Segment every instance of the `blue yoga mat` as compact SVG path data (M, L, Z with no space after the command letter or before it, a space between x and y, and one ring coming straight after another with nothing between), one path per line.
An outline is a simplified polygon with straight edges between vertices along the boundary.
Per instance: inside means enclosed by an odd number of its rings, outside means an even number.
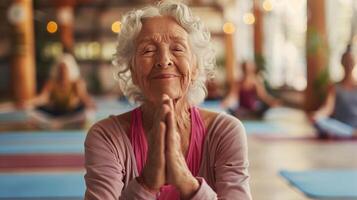
M0 154L21 154L44 153L84 153L84 141L86 136L85 131L57 131L53 132L47 131L29 131L25 132L5 132L0 134Z
M0 112L0 122L20 122L28 120L28 117L26 113L22 111L13 111L9 112Z
M351 198L356 199L357 197L357 170L327 170L320 170L298 171L290 171L284 170L280 171L280 175L287 179L290 183L296 187L306 195L313 198L328 198L347 199Z
M202 104L201 103L199 107L213 111L218 112L226 112L220 105L221 101L217 100L208 100L204 101Z
M254 134L258 135L265 134L280 134L284 132L284 131L275 124L262 121L242 121L243 124L246 130L247 134Z
M40 198L45 198L50 199L54 198L58 199L63 198L83 198L85 190L84 173L80 172L72 173L44 173L34 174L22 173L10 174L0 173L0 199L6 198L11 199L16 199L21 198L25 199L29 198L33 199Z

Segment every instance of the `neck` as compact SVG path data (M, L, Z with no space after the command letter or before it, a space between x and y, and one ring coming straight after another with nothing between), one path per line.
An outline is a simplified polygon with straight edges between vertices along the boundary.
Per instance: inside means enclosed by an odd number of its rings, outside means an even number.
M189 134L191 120L190 119L190 113L189 111L190 107L189 103L185 100L187 98L180 98L182 99L175 100L174 103L174 108L175 116L177 124L177 128L179 129L180 133L188 132ZM157 103L145 101L141 106L141 108L143 115L143 125L145 130L147 131L151 129L153 124L153 116L155 116L155 111L159 109L161 105L157 104Z
M346 85L355 84L356 81L354 79L352 75L353 74L347 74L342 81L343 84L348 84Z

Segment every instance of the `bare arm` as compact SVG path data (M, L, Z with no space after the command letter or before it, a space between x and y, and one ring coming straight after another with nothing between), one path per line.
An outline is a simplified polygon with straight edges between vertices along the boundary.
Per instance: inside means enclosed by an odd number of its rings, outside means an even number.
M221 105L224 108L228 108L235 107L236 105L239 101L239 87L238 83L235 83L235 84L231 86L231 88L226 97L222 100Z
M48 80L43 87L40 93L35 97L29 100L28 100L24 103L24 107L34 107L48 103L50 93L53 87L53 82L50 80Z
M326 98L324 102L320 108L316 111L315 111L313 115L313 119L315 119L323 117L327 117L331 115L333 115L332 114L334 110L336 97L336 92L335 87L330 87L328 91L327 97Z
M86 84L84 80L80 79L79 79L76 84L77 90L78 95L81 101L82 102L83 102L86 108L95 108L95 104L93 100L89 94L87 90Z
M269 94L266 90L261 80L257 79L256 78L255 85L257 92L257 94L260 99L271 107L273 107L281 103L276 99Z

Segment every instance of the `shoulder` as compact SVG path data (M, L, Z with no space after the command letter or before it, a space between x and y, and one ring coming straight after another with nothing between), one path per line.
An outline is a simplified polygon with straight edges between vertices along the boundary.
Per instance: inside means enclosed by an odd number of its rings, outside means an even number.
M235 117L225 113L219 113L214 119L207 130L207 132L209 139L215 141L219 141L223 143L233 143L231 142L243 144L246 143L246 132L244 127L241 121Z
M241 121L234 117L225 113L219 113L216 117L212 122L210 128L207 130L205 138L205 150L210 157L212 157L211 162L212 165L221 166L226 166L229 161L231 165L248 166L248 144L245 129Z
M106 143L110 142L111 143L116 143L122 141L123 141L123 137L127 134L130 128L130 112L129 112L114 116L111 116L105 119L99 121L92 126L89 130L86 139L86 144L90 144L94 141L101 141Z
M206 130L211 133L212 133L216 136L226 136L230 134L241 134L245 135L245 130L243 125L240 120L235 117L232 116L225 113L219 113L210 111L203 109L199 109L206 126Z
M200 115L202 118L204 122L206 130L209 128L213 121L219 114L219 113L214 112L204 109L200 108L198 109L200 114Z

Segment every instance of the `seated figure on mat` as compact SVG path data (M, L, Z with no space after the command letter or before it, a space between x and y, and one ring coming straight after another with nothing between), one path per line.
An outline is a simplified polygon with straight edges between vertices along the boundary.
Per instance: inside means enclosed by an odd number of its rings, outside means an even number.
M311 114L312 119L320 137L336 137L347 138L357 136L357 82L353 76L352 73L355 63L353 55L351 50L351 46L349 44L347 48L342 56L341 63L344 68L344 76L342 81L330 87L325 101L323 105L316 111Z
M222 102L222 107L227 108L229 112L236 116L240 118L261 117L268 108L277 106L281 104L280 100L277 99L270 95L266 90L263 82L261 78L257 72L256 66L252 63L248 62L242 62L242 79L237 83L233 87L230 92L227 96Z
M68 53L64 53L51 68L50 77L44 85L42 90L38 96L26 102L26 106L30 106L32 109L28 112L31 118L39 127L53 129L57 129L71 127L81 128L89 121L93 118L94 114L93 110L95 107L94 103L87 91L85 82L80 76L79 68L73 56Z
M89 130L85 143L86 190L85 200L106 200L145 199L149 200L208 199L235 199L246 200L250 199L246 135L242 123L237 119L224 113L216 113L197 107L204 99L207 94L205 83L207 75L212 75L215 64L214 52L210 40L210 35L200 19L194 16L185 4L167 0L154 5L129 12L123 16L121 33L119 33L116 57L113 63L117 68L119 84L126 97L140 105L131 111L107 118L97 123Z

